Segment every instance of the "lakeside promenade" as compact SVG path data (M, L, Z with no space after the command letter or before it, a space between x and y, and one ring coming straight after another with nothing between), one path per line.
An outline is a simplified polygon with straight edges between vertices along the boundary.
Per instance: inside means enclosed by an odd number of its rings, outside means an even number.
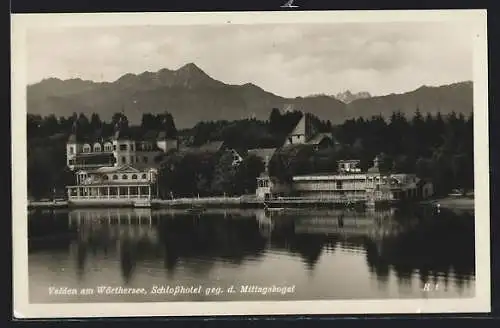
M183 209L196 208L263 208L267 206L274 207L317 207L322 205L329 206L363 205L363 201L359 200L351 202L342 201L338 199L303 199L288 197L290 198L278 198L266 201L258 200L255 196L248 196L230 197L204 197L165 199L152 199L150 202L150 207L155 208L179 208ZM65 200L49 201L28 201L28 209L43 208L94 207L134 207L134 201L130 199L124 199L119 201L115 200L111 203L102 200L96 201L72 203ZM421 205L430 205L436 207L439 203L440 208L460 210L474 210L474 198L465 196L465 197L448 196L448 197L439 198L417 202Z

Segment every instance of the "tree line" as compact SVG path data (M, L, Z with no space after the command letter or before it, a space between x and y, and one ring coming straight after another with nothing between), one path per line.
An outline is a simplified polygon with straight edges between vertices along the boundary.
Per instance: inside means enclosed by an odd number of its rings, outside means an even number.
M28 140L35 138L45 138L57 135L68 135L72 133L76 124L78 128L78 134L82 137L91 137L98 133L104 137L108 137L112 136L115 126L120 122L128 127L128 119L126 115L120 112L113 114L110 122L102 121L98 113L93 113L89 118L83 113L78 114L74 113L68 117L62 116L58 118L53 114L43 117L41 115L27 114L27 136ZM161 130L166 132L168 137L174 137L178 134L173 117L169 112L158 114L144 113L140 125L134 126L130 126L136 133L143 134L148 131L153 130L157 131Z
M93 113L89 118L83 113L78 114L74 113L70 117L58 117L54 115L43 116L31 114L27 114L27 159L28 195L35 198L53 197L54 193L63 197L66 185L75 184L75 177L66 166L66 142L74 130L76 124L78 137L85 139L94 137L98 135L105 138L112 136L116 125L121 122L124 126L128 126L128 118L122 113L115 113L109 122L103 121L97 113ZM151 130L161 130L166 132L168 137L175 137L177 132L173 118L170 113L166 112L161 114L144 113L140 125L130 127L133 133L139 135Z
M434 116L428 114L424 117L417 108L413 117L407 118L400 112L394 112L388 121L381 116L374 116L368 119L363 118L351 119L337 126L332 127L332 134L336 141L335 147L314 152L310 148L304 147L291 150L273 157L269 166L270 173L284 181L289 180L293 175L317 172L329 172L336 171L336 161L343 159L358 159L362 170L366 170L373 165L373 160L377 155L380 161L379 168L382 173L415 173L421 178L430 180L434 183L435 191L438 195L443 195L458 187L465 192L474 188L473 145L473 115L466 117L462 114L452 113L445 117L438 113Z
M264 170L264 163L259 157L253 156L246 156L240 164L234 165L232 153L228 152L213 153L199 152L174 152L166 156L159 171L160 193L162 198L180 197L231 196L241 195L254 193L256 189L256 179Z
M424 115L417 109L413 117L406 117L400 112L395 112L387 119L381 116L351 119L335 126L314 116L310 116L318 132L331 132L335 141L335 147L314 151L309 147L297 147L290 150L278 151L271 161L269 168L271 174L285 180L296 174L335 171L337 161L341 159L359 159L363 170L372 166L374 157L379 155L381 172L415 172L418 176L433 181L437 194L445 194L455 188L474 189L473 160L473 116L453 113L444 117L439 113L433 116L429 114ZM46 116L28 115L27 127L28 139L28 188L31 196L40 197L50 195L54 187L60 191L73 177L66 169L65 144L76 121L82 135L91 135L96 132L111 136L118 121L128 121L123 113L116 113L109 122L102 121L96 113L89 118L82 114L58 118L53 115ZM185 196L200 195L253 193L255 189L255 179L264 169L262 161L253 157L248 157L238 166L229 165L232 160L229 153L218 156L201 153L180 151L163 155L160 177L164 197L170 197L170 193ZM246 119L234 121L216 121L200 122L191 128L177 131L172 115L168 113L156 115L147 113L143 115L141 124L130 128L141 131L164 129L172 137L176 136L187 146L195 147L214 140L222 140L228 147L236 149L265 148L278 148L303 115L300 111L282 113L277 109L272 109L267 120Z

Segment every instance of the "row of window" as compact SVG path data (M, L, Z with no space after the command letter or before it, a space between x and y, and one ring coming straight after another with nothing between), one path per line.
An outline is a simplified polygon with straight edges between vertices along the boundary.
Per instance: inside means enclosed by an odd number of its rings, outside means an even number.
M100 143L96 143L92 148L90 144L84 144L82 152L85 153L96 152L100 152L104 150L106 152L116 151L116 145L112 145L111 143L105 143L103 148ZM144 143L139 145L139 150L152 150L152 145L148 143ZM121 152L122 151L127 151L129 147L128 146L127 144L121 144L119 148ZM75 148L70 146L69 151L70 155L75 153ZM130 144L130 151L134 151L135 147L136 148L134 144Z
M107 158L104 162L103 159L98 159L90 160L92 159L87 159L83 161L77 161L74 159L70 159L69 161L69 165L81 164L82 165L88 164L89 165L113 165L116 161L114 157L112 157L108 160ZM135 163L139 163L141 162L141 158L138 156L130 156L129 159L129 163L133 164L135 161ZM126 155L121 157L121 161L122 165L127 163L127 159ZM147 164L149 162L149 158L146 156L142 156L142 162Z
M116 160L113 156L108 159L97 158L83 159L69 159L69 165L93 165L108 166L112 166L115 164Z
M131 177L132 180L136 180L138 179L138 175L136 174L132 174ZM126 180L128 179L128 175L127 174L123 174L121 177L122 180ZM112 176L112 180L117 180L120 178L116 174ZM141 179L145 180L146 178L147 180L147 173L146 175L145 173L141 175ZM108 175L104 175L103 178L103 180L107 180L109 179Z
M299 182L295 183L295 188L302 190L340 190L344 189L351 190L355 189L359 190L363 190L366 186L363 184L358 184L347 182L340 180L333 182Z
M133 164L135 160L135 163L140 163L140 158L137 156L130 156L130 160L129 163ZM149 158L146 156L145 155L142 159L143 163L147 163L149 162ZM125 160L127 160L126 156L122 156L121 159L121 163L126 163L127 161Z
M258 187L269 187L269 180L258 180Z

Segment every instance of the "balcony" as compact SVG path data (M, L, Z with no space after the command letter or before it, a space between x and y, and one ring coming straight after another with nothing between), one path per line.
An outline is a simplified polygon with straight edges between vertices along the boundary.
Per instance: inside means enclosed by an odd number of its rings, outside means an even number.
M97 168L105 166L115 166L116 160L113 153L107 152L101 152L99 153L88 153L78 154L74 156L68 160L68 167L72 169L82 169Z

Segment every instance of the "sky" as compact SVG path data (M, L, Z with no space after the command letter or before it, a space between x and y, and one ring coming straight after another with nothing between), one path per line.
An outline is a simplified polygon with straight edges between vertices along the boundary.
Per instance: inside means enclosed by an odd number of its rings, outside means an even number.
M389 23L278 24L170 26L110 27L78 27L50 29L37 28L28 32L27 39L28 54L27 59L28 83L35 83L45 78L54 77L63 79L76 78L97 81L114 81L126 73L140 74L145 71L155 72L163 68L176 69L187 63L193 62L213 78L229 84L253 83L268 91L284 97L294 97L315 94L334 94L347 90L354 92L367 91L374 95L381 95L411 91L423 85L441 85L472 79L472 58L473 52L472 35L467 25L454 22L395 22Z

